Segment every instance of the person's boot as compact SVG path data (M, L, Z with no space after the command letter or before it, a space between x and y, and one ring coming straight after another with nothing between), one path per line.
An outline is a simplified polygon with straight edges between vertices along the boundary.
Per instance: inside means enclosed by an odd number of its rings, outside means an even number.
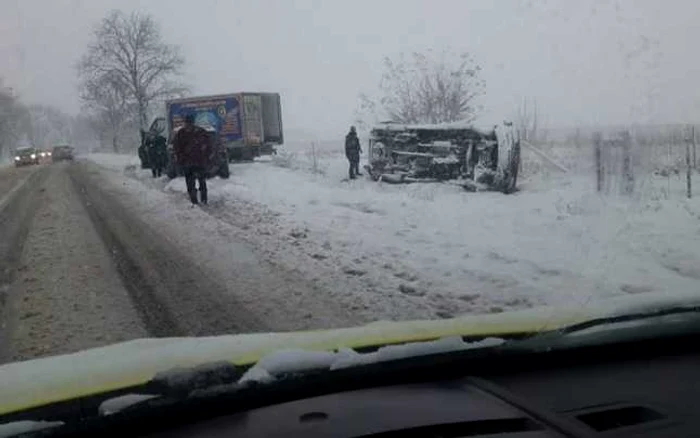
M196 191L191 191L193 192L189 192L190 199L193 205L195 205L199 204Z
M206 190L201 190L200 188L200 195L202 204L207 205L208 203L208 195Z
M157 172L155 168L150 169L152 170L152 174L153 178L156 178L157 174Z

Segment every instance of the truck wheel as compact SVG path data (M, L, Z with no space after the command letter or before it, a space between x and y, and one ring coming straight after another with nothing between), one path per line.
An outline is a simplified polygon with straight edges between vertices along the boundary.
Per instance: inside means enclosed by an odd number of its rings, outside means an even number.
M241 153L239 148L234 148L236 149L230 149L228 152L228 161L230 162L237 161L241 159Z
M241 161L254 161L255 154L253 149L251 148L245 148L243 152L241 157Z

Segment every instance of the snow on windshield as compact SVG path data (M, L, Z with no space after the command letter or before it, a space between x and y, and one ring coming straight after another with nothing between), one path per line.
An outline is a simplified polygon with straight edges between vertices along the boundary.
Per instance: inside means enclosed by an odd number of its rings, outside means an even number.
M265 356L261 359L240 378L239 383L258 382L264 383L273 380L276 376L304 371L325 369L333 370L413 357L497 346L502 344L505 340L494 338L487 338L481 341L473 342L465 342L459 337L447 337L435 341L385 346L372 353L358 353L350 349L342 349L337 352L317 352L305 350L293 350L283 349Z

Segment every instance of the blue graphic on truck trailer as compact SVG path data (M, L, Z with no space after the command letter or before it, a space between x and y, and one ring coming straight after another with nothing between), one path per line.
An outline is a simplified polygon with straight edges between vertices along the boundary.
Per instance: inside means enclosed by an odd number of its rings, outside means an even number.
M175 130L184 124L184 120L187 115L191 114L195 114L195 124L204 128L210 127L215 129L224 143L230 142L241 141L243 137L241 118L241 107L240 102L237 96L229 96L218 98L207 98L200 100L194 100L182 102L173 102L169 104L168 115L170 121L171 129Z

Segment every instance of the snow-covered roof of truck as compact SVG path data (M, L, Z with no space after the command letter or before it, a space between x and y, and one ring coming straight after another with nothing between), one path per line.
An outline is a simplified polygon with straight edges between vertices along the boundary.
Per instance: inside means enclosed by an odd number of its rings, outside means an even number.
M242 92L237 92L231 93L210 95L198 96L192 96L180 98L170 99L166 101L166 105L174 103L185 103L201 101L212 100L217 100L231 98L236 98L242 95L279 95L279 92L254 92L244 91Z
M459 121L434 124L406 124L391 122L385 122L374 126L373 129L380 130L402 131L413 130L457 130L468 129L481 132L485 130L477 128L470 122L463 119L463 121Z

